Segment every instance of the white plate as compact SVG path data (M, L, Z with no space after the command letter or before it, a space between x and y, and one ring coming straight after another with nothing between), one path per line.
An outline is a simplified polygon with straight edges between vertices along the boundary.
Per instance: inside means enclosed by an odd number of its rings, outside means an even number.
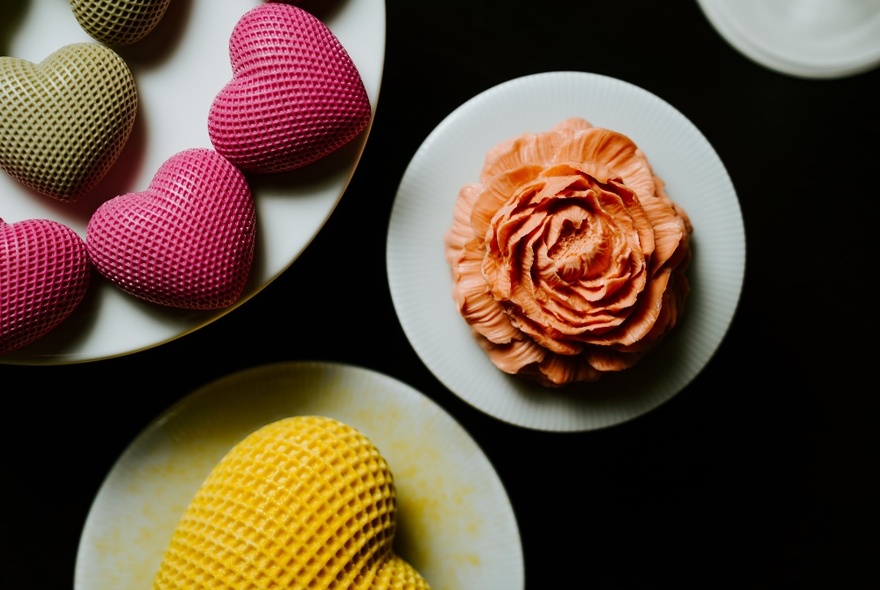
M700 7L711 24L722 37L737 50L756 63L778 72L804 78L839 78L864 72L880 64L880 0L698 0Z
M643 89L616 79L583 72L548 72L515 79L491 88L463 104L438 125L416 152L402 178L392 210L387 241L387 269L392 301L406 335L423 362L450 390L483 412L515 425L550 431L584 431L617 424L649 411L676 394L698 374L721 343L737 307L743 281L745 258L744 226L736 194L725 168L710 144L690 121L666 102ZM453 303L451 274L444 255L444 234L452 222L454 205L460 186L478 179L486 151L499 142L528 131L545 131L565 118L577 116L627 135L644 151L659 176L666 181L668 195L683 206L693 222L695 255L688 273L693 286L682 321L658 349L629 371L556 392L508 375L495 368L475 341Z
M398 489L398 535L394 549L421 572L433 588L467 590L515 590L524 588L524 564L517 522L505 490L492 465L469 434L433 401L402 382L366 369L333 363L292 362L264 365L229 375L198 389L152 422L120 456L97 494L82 533L75 568L75 590L148 590L177 522L207 474L234 444L260 427L281 418L298 415L321 415L336 418L360 430L375 444L388 462Z
M207 130L207 112L214 97L231 76L228 45L233 27L246 11L262 3L258 0L192 0L188 2L172 2L158 28L138 44L119 50L135 75L140 97L138 118L132 135L116 166L91 197L70 205L28 191L6 174L0 174L0 217L8 223L34 218L50 218L72 227L83 239L91 212L111 195L145 190L161 163L179 151L192 147L212 147ZM352 178L369 135L371 124L359 137L321 161L291 173L253 177L251 183L256 203L258 228L257 247L250 280L240 301L226 309L208 312L169 309L136 300L97 276L84 301L65 322L37 342L0 358L0 363L27 364L65 364L120 356L159 345L201 328L249 300L280 274L301 254L330 216ZM349 53L362 76L375 115L384 63L385 43L385 0L343 0L317 15L328 25ZM0 37L0 52L37 63L62 46L72 42L93 41L79 26L67 2L55 0L34 0L20 3L23 21L15 27L8 23L2 29L15 28L11 38Z

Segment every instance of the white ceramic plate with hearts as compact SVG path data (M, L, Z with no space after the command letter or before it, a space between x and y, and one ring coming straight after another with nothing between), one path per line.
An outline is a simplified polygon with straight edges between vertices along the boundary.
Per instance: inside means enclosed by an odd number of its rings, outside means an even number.
M401 180L392 211L387 240L387 270L393 304L408 339L429 370L454 393L483 412L515 425L546 431L586 431L620 424L650 411L676 395L702 370L723 340L737 307L744 277L745 233L737 195L722 162L700 131L676 109L658 97L625 81L585 72L548 72L518 78L488 89L460 106L437 126L418 149ZM506 374L494 366L475 340L453 301L451 271L445 259L444 235L452 223L454 206L460 187L477 180L487 151L502 141L527 132L542 132L569 117L582 117L594 125L626 134L643 150L672 199L682 205L692 221L694 257L687 272L692 286L681 321L663 343L634 367L592 383L572 384L558 392Z
M92 194L73 203L59 202L26 189L6 174L0 174L0 218L10 224L27 219L44 218L64 223L85 239L88 220L98 205L112 196L145 190L162 163L175 154L188 148L212 148L207 126L208 110L216 94L230 78L229 38L235 24L250 9L262 4L261 0L193 0L189 2L172 2L157 28L137 44L118 49L135 75L139 94L139 110L133 131L117 163ZM249 300L289 267L310 243L336 207L354 174L370 132L370 125L351 142L317 162L294 171L251 178L257 217L257 236L251 276L239 301L217 312L167 308L139 301L98 276L78 309L58 327L38 341L0 357L0 364L67 364L116 357L151 348L201 328ZM65 44L94 41L80 27L66 1L36 0L12 3L4 12L4 24L0 32L0 54L38 63ZM383 70L385 46L385 0L340 0L321 4L314 12L338 38L359 70L375 114Z
M417 390L383 374L355 366L316 362L292 362L265 365L238 372L201 387L159 416L132 442L115 463L96 496L82 532L75 569L76 590L148 590L175 526L204 478L228 450L247 435L266 424L288 416L321 415L343 421L366 435L387 460L398 490L398 530L395 547L400 556L416 567L434 588L455 588L459 590L518 590L524 588L524 563L518 526L507 494L493 466L469 434L445 411Z

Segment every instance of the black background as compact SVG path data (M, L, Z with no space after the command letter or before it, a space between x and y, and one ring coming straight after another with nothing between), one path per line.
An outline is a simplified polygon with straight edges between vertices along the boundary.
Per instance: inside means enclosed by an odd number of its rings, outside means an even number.
M212 325L155 349L122 358L64 366L0 366L2 511L0 515L0 589L71 588L79 536L96 492L118 455L155 416L199 386L240 369L286 360L330 360L371 368L409 384L433 399L461 423L486 453L507 489L520 528L528 588L651 588L667 586L710 588L877 588L880 559L876 479L880 441L875 425L878 389L875 381L878 163L880 70L836 80L807 80L776 73L746 59L716 34L695 1L525 2L514 0L386 0L387 38L384 76L373 127L361 163L333 215L299 259L259 295ZM609 429L582 433L551 433L518 428L482 414L443 387L417 358L400 327L391 302L385 271L386 234L396 189L412 155L439 122L475 94L516 77L558 69L605 74L642 87L675 106L706 136L724 162L740 199L747 237L746 276L739 307L726 337L706 369L679 395L645 416ZM348 264L329 263L340 248L357 253Z

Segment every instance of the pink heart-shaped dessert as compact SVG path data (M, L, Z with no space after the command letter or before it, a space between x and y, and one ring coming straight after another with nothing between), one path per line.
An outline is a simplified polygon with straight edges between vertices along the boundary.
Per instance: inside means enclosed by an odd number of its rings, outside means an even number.
M87 226L86 243L93 264L102 275L123 291L143 300L171 307L190 309L217 309L227 307L239 299L249 276L255 248L256 215L252 192L242 173L226 159L211 149L192 148L178 153L164 162L145 191L119 195L103 203L92 215Z
M0 355L16 350L41 338L65 320L83 300L89 286L92 270L85 243L77 233L61 223L45 219L31 219L9 224L0 219Z
M371 104L361 77L349 54L335 35L323 22L305 10L288 4L268 3L251 9L238 21L232 33L229 46L233 77L214 98L209 111L208 129L213 148L242 170L263 173L290 171L323 158L349 142L363 131L371 120Z

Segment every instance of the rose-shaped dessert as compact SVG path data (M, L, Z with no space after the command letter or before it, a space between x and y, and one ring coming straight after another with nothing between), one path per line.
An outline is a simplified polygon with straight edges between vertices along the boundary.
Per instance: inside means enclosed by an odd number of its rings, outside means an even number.
M631 139L613 130L595 127L582 118L569 118L546 132L524 134L495 146L487 153L479 181L462 186L456 203L453 222L445 237L446 257L453 275L453 295L459 311L494 364L501 370L554 387L580 381L595 381L607 373L631 368L679 322L690 287L686 273L691 257L690 240L693 228L685 211L666 194L663 181L655 175L646 157Z

